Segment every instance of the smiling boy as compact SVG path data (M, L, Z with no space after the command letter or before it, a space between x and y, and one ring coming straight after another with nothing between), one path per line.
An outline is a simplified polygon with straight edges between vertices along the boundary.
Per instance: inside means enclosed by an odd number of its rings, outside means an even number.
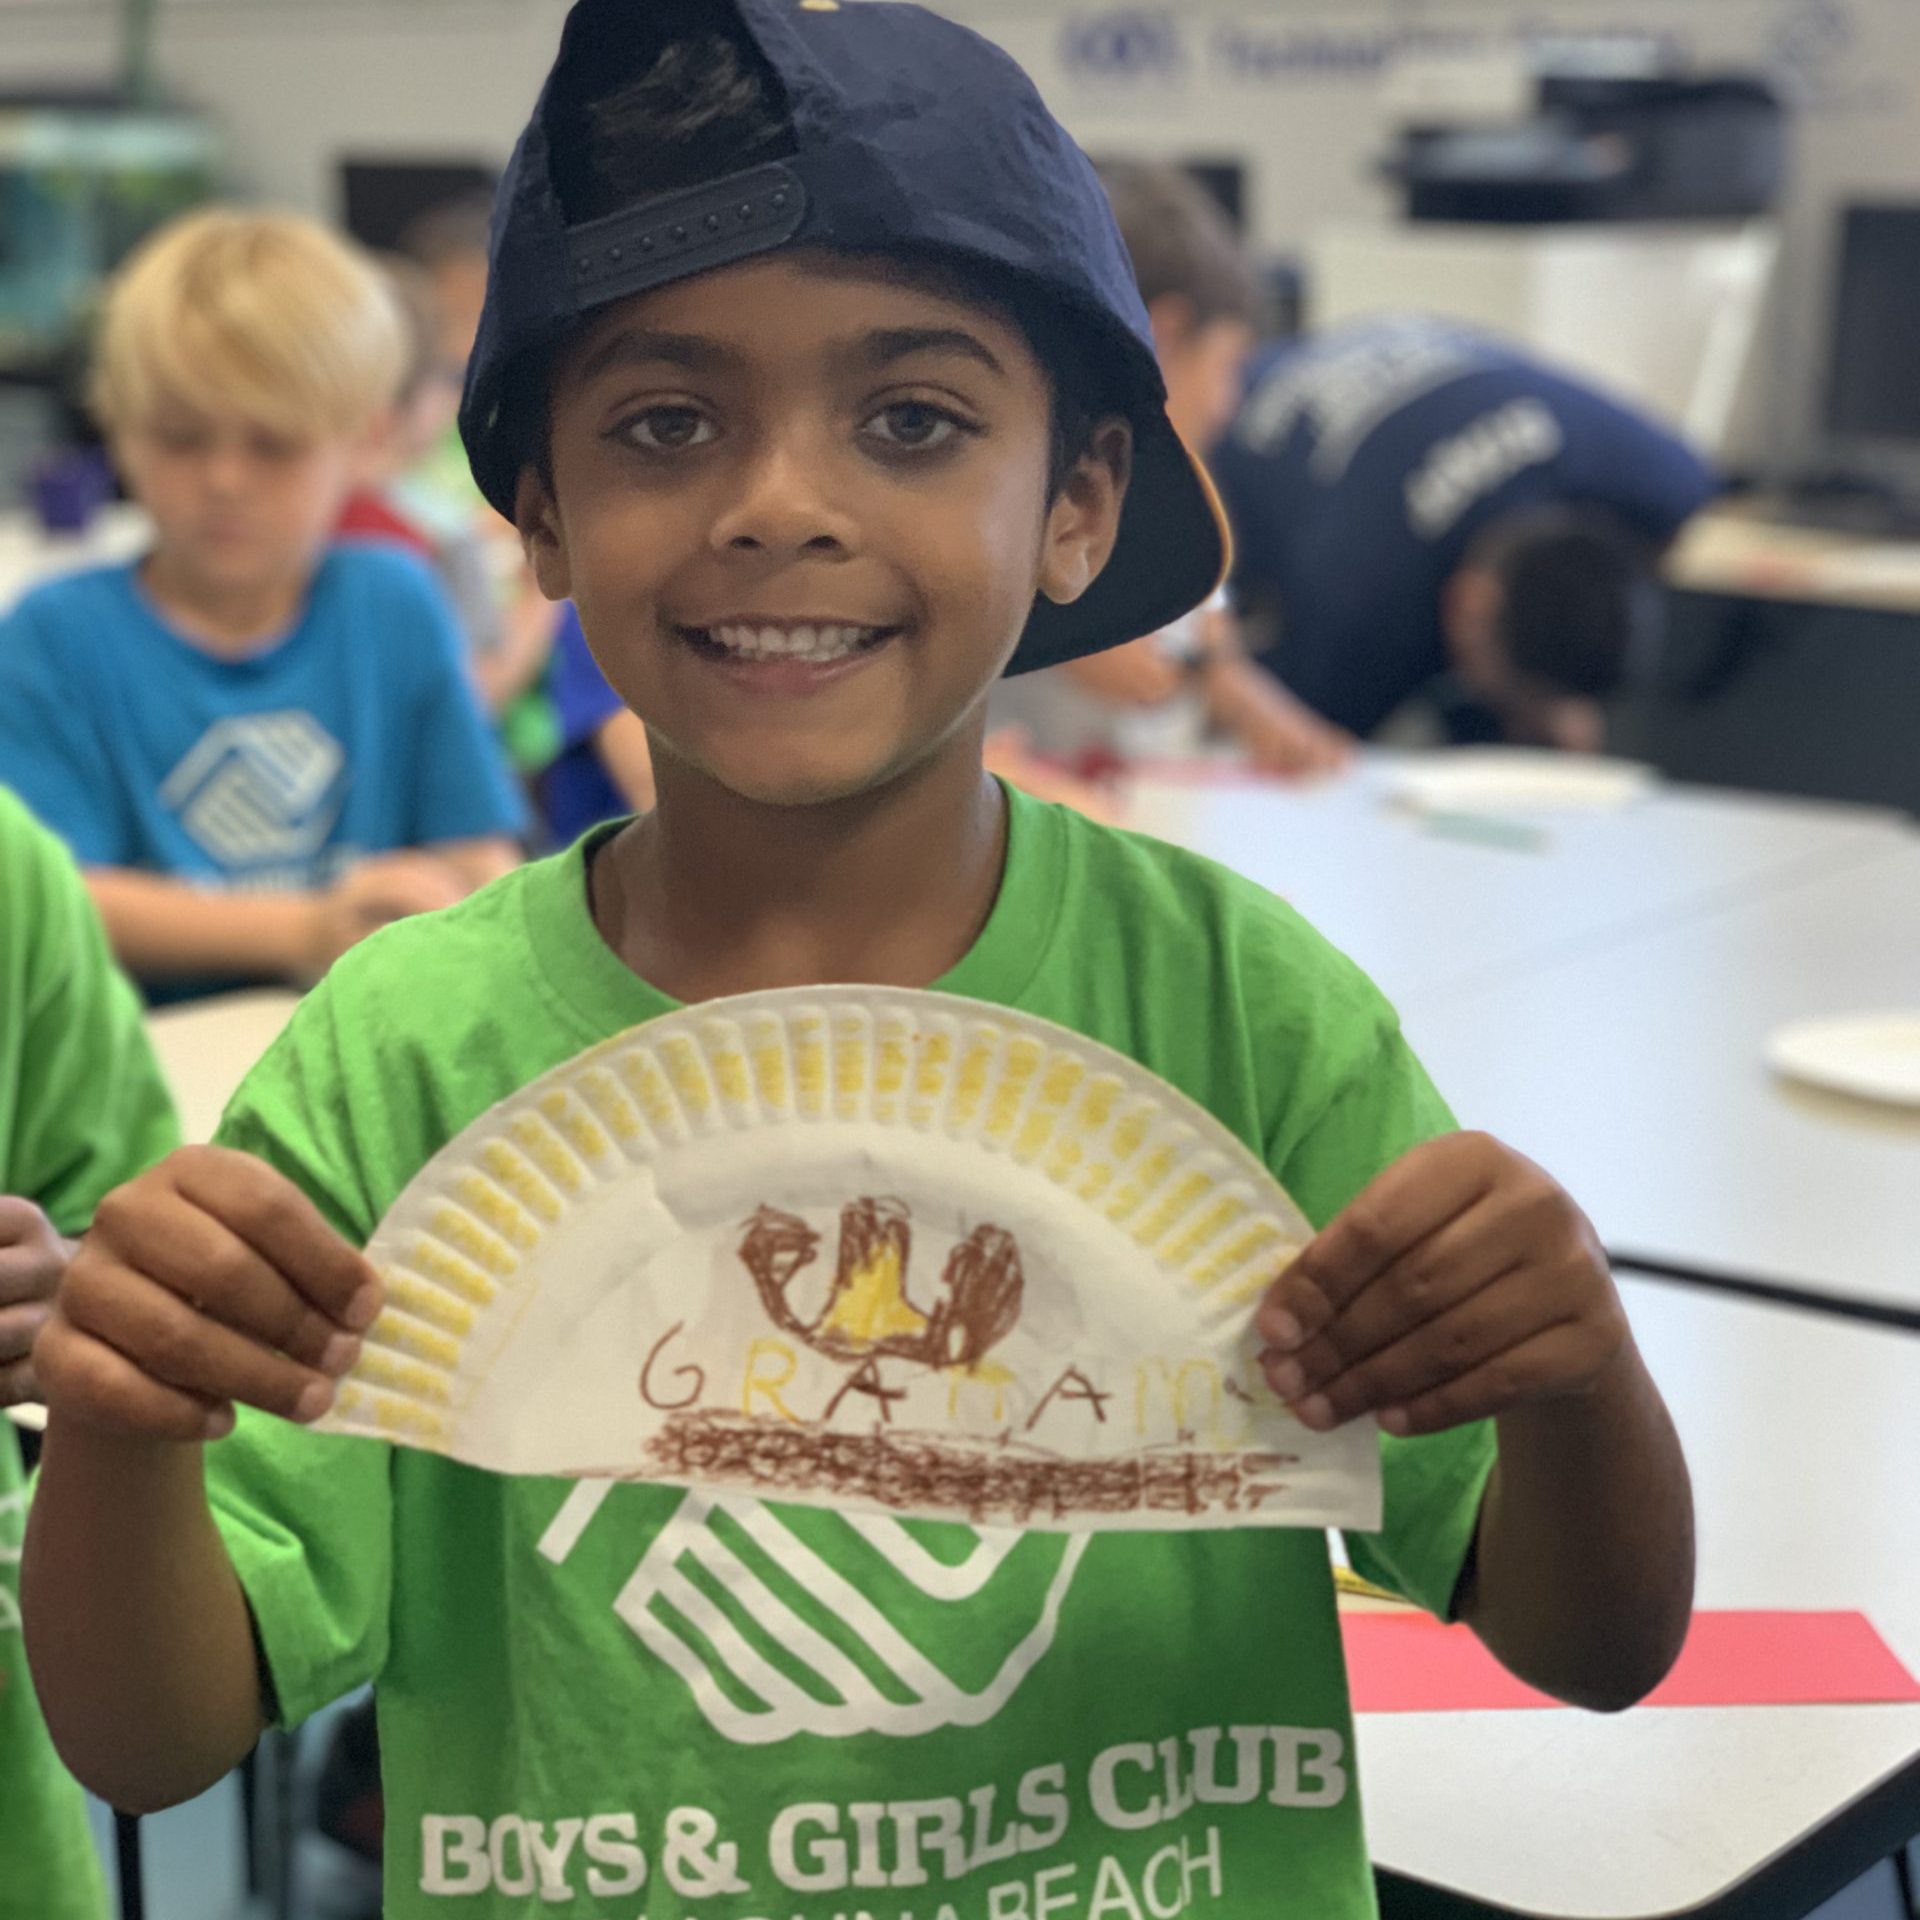
M259 1733L374 1679L387 1773L387 1914L838 1914L1004 1919L1040 1911L1356 1916L1373 1910L1326 1540L1312 1531L1076 1536L905 1524L651 1486L512 1479L299 1428L326 1409L382 1294L357 1245L436 1148L504 1094L631 1024L734 990L843 981L940 988L1047 1016L1127 1052L1220 1116L1326 1227L1259 1307L1269 1377L1312 1427L1381 1414L1387 1521L1349 1546L1364 1570L1473 1627L1516 1671L1574 1701L1621 1707L1664 1672L1685 1628L1692 1566L1685 1470L1587 1224L1538 1169L1452 1124L1376 992L1275 900L1211 865L1009 793L981 772L985 696L999 674L1129 639L1207 597L1225 558L1211 499L1168 422L1148 327L1096 180L1015 67L968 32L909 6L583 4L511 172L463 421L478 478L517 518L546 591L571 595L606 674L650 729L659 805L433 919L388 930L339 965L235 1100L217 1147L178 1155L110 1200L66 1280L38 1359L54 1418L26 1564L29 1640L51 1727L75 1770L123 1806L168 1804L218 1777Z

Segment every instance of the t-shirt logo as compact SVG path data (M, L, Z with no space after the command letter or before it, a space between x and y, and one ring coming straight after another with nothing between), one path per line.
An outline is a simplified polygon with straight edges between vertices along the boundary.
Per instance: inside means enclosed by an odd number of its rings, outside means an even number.
M688 1493L613 1603L615 1611L646 1648L684 1681L699 1711L718 1734L737 1745L763 1745L801 1734L841 1738L873 1733L910 1737L950 1726L984 1726L997 1716L1052 1647L1062 1605L1086 1548L1088 1537L943 1525L914 1528L897 1520ZM563 1564L612 1487L603 1481L578 1485L539 1543L541 1554Z
M22 1623L17 1594L27 1509L27 1493L22 1490L0 1497L0 1634L19 1631Z
M308 860L325 844L337 817L344 790L345 751L309 712L291 710L225 718L212 725L169 775L159 795L198 844L222 867L233 869Z

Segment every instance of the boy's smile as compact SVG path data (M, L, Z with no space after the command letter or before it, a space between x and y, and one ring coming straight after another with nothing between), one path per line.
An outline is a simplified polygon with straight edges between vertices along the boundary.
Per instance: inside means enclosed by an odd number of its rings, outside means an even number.
M796 805L846 798L880 785L942 752L967 753L989 688L1017 643L1037 593L1071 600L1093 580L1110 549L1124 485L1126 429L1116 426L1050 502L1051 394L1047 376L1015 322L995 309L891 266L817 252L788 254L712 272L609 307L566 350L553 378L549 415L552 492L531 468L523 475L519 517L546 591L575 599L591 646L616 690L647 723L658 755L761 804Z

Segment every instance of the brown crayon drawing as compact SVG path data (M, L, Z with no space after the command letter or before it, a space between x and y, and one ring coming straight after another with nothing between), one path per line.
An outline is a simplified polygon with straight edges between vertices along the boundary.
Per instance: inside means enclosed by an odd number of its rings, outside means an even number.
M1300 1456L1268 1451L1214 1453L1182 1446L1138 1451L1103 1461L1074 1460L1008 1439L968 1442L948 1435L890 1429L840 1433L710 1409L672 1415L649 1445L646 1472L670 1481L724 1483L772 1496L852 1499L889 1510L953 1515L978 1524L1025 1524L1133 1512L1190 1516L1211 1511L1251 1513L1288 1492L1285 1474Z
M738 1252L772 1321L789 1336L834 1360L861 1361L888 1355L933 1369L972 1367L1011 1330L1019 1319L1025 1283L1017 1243L1005 1229L983 1223L952 1249L937 1287L924 1307L908 1291L913 1237L910 1209L895 1199L860 1198L841 1208L836 1270L824 1306L809 1320L792 1305L794 1282L817 1258L821 1236L799 1216L770 1206L761 1206L746 1224Z

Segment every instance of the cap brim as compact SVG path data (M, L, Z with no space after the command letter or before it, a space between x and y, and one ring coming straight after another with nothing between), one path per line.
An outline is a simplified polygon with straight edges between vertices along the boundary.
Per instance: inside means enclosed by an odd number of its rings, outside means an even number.
M1011 676L1052 666L1156 632L1208 600L1225 580L1231 561L1231 538L1225 511L1205 467L1190 453L1158 406L1136 417L1132 473L1113 554L1103 572L1078 600L1066 606L1039 599L1006 672Z

